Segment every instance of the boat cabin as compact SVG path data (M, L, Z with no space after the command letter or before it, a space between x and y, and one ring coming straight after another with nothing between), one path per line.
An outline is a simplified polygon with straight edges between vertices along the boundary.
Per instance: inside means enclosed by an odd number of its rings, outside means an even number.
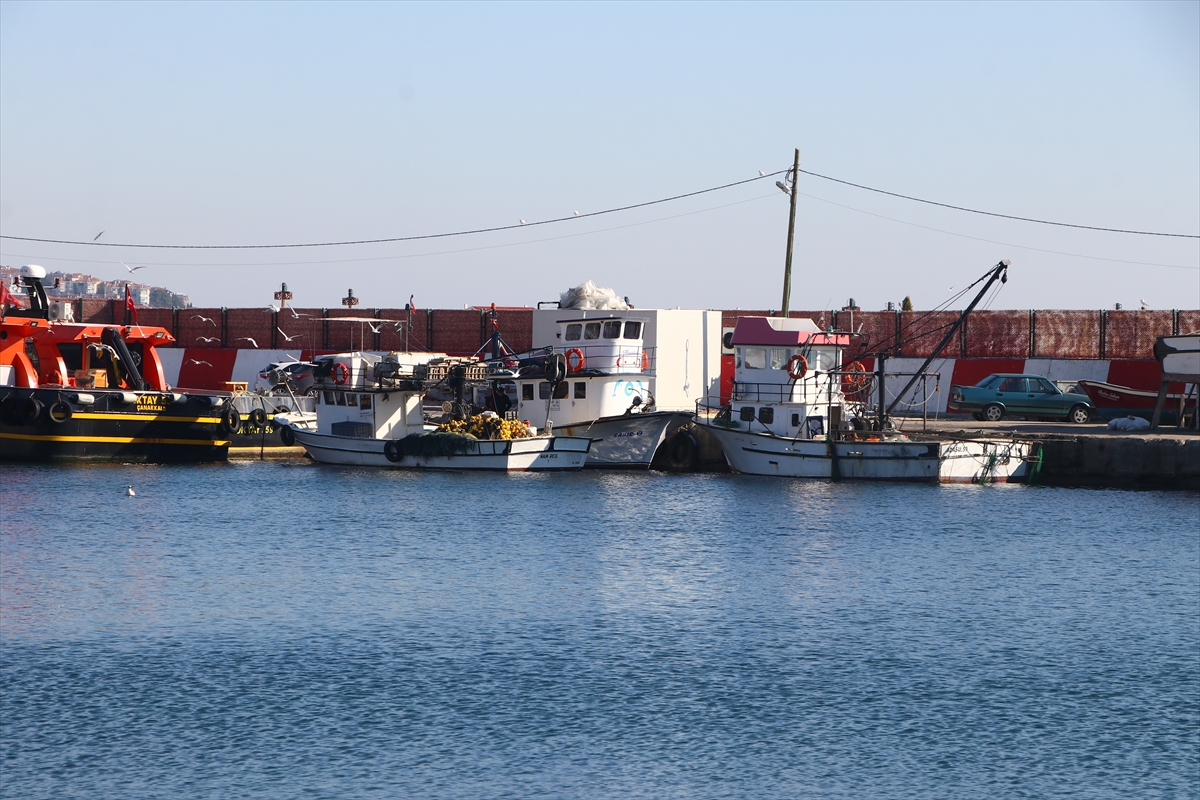
M410 383L412 366L400 364L397 358L357 352L339 354L317 360L317 430L320 434L361 438L398 439L424 430L421 402L422 389L418 383Z

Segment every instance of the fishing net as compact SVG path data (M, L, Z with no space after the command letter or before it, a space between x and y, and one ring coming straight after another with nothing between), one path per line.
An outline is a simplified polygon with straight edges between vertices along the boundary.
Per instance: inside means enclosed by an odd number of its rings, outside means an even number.
M402 456L420 457L424 458L440 456L462 455L468 453L472 448L472 443L476 441L475 437L464 434L445 432L431 432L419 434L413 434L397 441L398 452Z

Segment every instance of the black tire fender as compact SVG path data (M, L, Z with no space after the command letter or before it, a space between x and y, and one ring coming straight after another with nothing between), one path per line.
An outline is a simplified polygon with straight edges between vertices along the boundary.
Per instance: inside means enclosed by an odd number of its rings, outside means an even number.
M227 436L235 433L241 428L241 416L237 409L230 404L221 412L220 419L220 428Z
M403 456L400 451L399 440L391 439L384 444L384 454L388 461L392 463L396 463L400 461Z
M295 436L290 426L285 425L279 428L281 440L285 446L292 447L295 443Z
M266 424L267 418L265 411L261 408L256 408L249 412L249 422L252 427L261 428Z
M45 405L35 397L30 396L20 403L18 414L19 418L23 424L30 425L36 424L39 420L42 414Z
M668 444L667 457L667 467L673 471L691 471L695 469L698 452L698 445L694 437L689 433L682 431L673 436Z
M73 408L67 401L60 399L49 406L47 415L50 421L56 424L61 424L70 420L73 415Z

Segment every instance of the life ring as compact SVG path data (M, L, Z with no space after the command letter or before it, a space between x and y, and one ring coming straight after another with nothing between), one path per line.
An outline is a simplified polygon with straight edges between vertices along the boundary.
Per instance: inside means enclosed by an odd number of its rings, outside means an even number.
M64 400L60 399L49 406L48 417L51 421L57 424L64 423L72 418L73 414L73 410L70 404Z
M584 367L586 360L583 351L578 348L570 348L565 354L567 370L573 373L581 371ZM572 360L576 358L578 359L577 364Z
M250 412L249 417L250 425L256 428L262 428L266 423L267 418L265 411L261 408L255 408Z
M220 416L220 428L227 436L237 432L241 426L241 419L240 414L236 408L232 406L228 406L222 412Z
M843 384L852 391L856 391L860 390L866 386L869 379L864 366L857 360L852 362L844 367Z
M793 380L800 380L805 376L808 370L808 363L805 357L799 353L791 357L787 363L787 370L789 377Z
M335 362L332 368L332 373L335 383L339 385L345 384L349 378L349 371L345 364L341 362Z
M295 436L290 426L284 426L280 427L280 438L284 445L290 447L294 445L295 441Z
M391 439L384 444L384 454L386 459L392 463L396 463L400 461L403 456L400 449L399 440Z
M648 372L649 362L649 358L646 350L643 349L641 353L641 372Z

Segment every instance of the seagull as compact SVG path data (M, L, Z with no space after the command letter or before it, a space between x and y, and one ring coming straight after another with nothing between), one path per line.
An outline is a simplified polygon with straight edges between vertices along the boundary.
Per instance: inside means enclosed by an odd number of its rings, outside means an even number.
M378 323L380 324L374 325L370 323L366 323L371 329L373 334L378 334L383 325L383 322Z
M293 318L297 319L303 317L308 317L308 314L301 314L297 312L294 308L290 308L287 310L291 311Z
M269 313L280 313L280 308L273 305L268 305L264 310L264 312Z
M574 216L579 216L580 212L577 210L574 211Z
M1149 309L1149 304L1145 299L1141 299L1140 301L1142 310L1146 310Z
M197 314L191 316L191 318L201 320L202 322L206 322L215 326L215 322L210 318Z
M125 495L131 497L136 496L134 491L131 485L127 485L125 491Z
M238 337L235 341L248 341L255 348L259 348L256 342L253 338L247 337Z
M197 340L207 343L217 342L219 339L215 337L206 337L202 336L197 338Z
M523 219L520 219L520 224L523 225L527 224L527 220Z
M193 359L188 359L184 364L194 364L212 367L211 363L206 361Z
M146 265L143 265L132 267L129 266L123 262L117 262L120 263L131 273L135 272L137 270L145 268Z
M289 336L281 329L277 327L277 331L283 336L286 342L290 342L295 339L299 338L304 334L298 334L293 336Z
M96 241L104 234L105 230L103 230L97 234L96 235L93 240L94 243Z
M759 177L765 177L765 173L764 172L760 170L758 173Z

